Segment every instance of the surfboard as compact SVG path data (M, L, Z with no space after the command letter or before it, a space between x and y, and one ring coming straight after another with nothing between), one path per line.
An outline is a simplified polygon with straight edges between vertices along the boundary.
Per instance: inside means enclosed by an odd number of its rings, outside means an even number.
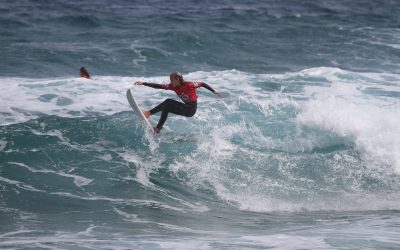
M127 96L128 101L133 110L134 110L143 121L143 122L145 125L145 127L153 132L154 132L154 130L151 124L147 118L145 116L137 104L132 95L131 90L132 89L128 89L126 94Z

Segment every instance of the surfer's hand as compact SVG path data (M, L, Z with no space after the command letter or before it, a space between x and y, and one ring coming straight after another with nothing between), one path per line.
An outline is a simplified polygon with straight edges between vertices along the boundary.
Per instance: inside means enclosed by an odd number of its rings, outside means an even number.
M133 84L136 85L143 85L144 81L139 81L141 80L137 81Z

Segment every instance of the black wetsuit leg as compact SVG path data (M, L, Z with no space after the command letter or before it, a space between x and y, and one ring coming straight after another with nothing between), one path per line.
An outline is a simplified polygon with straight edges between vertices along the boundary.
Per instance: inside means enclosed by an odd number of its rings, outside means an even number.
M175 114L184 116L189 117L193 116L196 112L197 108L197 102L185 103L179 102L175 100L171 99L166 99L166 100L154 108L150 110L150 114L154 114L161 111L161 116L159 121L156 127L159 129L162 129L162 127L166 120L170 112Z

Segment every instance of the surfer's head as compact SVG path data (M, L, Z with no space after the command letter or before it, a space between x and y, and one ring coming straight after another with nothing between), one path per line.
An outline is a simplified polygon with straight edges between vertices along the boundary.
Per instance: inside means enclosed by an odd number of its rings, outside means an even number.
M171 83L175 86L183 84L183 77L181 73L179 72L172 72L170 75L170 79Z
M86 78L88 78L89 80L90 76L89 73L85 67L81 67L80 70L80 76Z

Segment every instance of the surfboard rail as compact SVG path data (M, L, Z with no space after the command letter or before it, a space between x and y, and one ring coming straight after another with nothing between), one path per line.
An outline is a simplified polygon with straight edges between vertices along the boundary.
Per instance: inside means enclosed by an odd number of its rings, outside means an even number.
M153 132L154 132L154 128L153 127L149 121L145 116L133 97L132 93L130 88L129 88L126 93L127 98L129 103L132 108L138 115L142 120L145 125L145 127L149 129Z

